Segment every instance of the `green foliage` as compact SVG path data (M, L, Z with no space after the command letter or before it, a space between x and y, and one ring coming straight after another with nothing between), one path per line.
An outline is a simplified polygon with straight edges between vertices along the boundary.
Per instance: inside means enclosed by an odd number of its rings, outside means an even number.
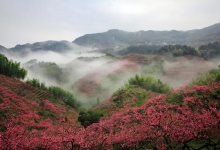
M7 129L7 127L3 125L0 124L0 132L5 132Z
M27 74L27 71L23 68L20 67L20 62L18 62L11 60L9 61L7 57L5 55L1 54L0 55L0 74L3 74L9 77L20 79L24 79Z
M90 110L88 111L81 111L79 114L78 120L81 124L82 125L86 128L88 126L94 123L98 123L100 119L103 115L104 114L100 111L102 110Z
M198 50L199 50L199 53L200 51L202 57L206 59L208 59L215 58L220 56L220 42L216 42L212 43L209 43L205 45L201 45Z
M42 83L37 79L33 79L31 80L27 80L26 83L28 83L32 85L33 86L44 89L45 90L47 90L53 93L53 95L60 98L68 105L76 109L78 109L78 108L80 105L76 100L72 94L70 92L63 89L59 87L55 86L50 86L48 87L44 84L46 83ZM57 100L52 97L48 98L55 103L56 101Z
M40 87L41 84L39 80L37 79L33 79L31 80L27 79L26 83L30 84L35 87L39 87L40 89L41 85Z
M43 110L39 110L38 112L38 116L39 115L44 118L49 118L53 120L56 118L56 113L50 112L52 111Z
M165 46L164 46L159 49L159 53L163 54L164 53L170 53L174 56L176 57L180 56L189 55L200 56L199 50L198 52L195 48L189 46L183 45L167 45Z
M142 106L153 92L159 93L166 93L172 90L171 89L167 84L162 83L159 79L157 80L150 76L146 76L140 75L142 76L136 75L135 76L135 77L128 80L123 87L119 89L113 94L111 99L113 107L121 108L125 106L124 105L128 104L132 106L133 107Z
M133 53L138 54L152 54L157 53L157 52L160 48L162 46L154 45L140 45L136 46L130 46L124 49L117 52L119 55L124 55Z
M76 100L72 94L68 91L62 89L62 88L55 86L51 86L47 89L50 91L56 96L61 98L67 105L69 105L74 108L77 109L78 106L79 108L79 103L76 102Z
M211 70L208 72L200 75L195 79L191 82L191 84L204 85L209 85L213 82L219 82L220 80L220 69L214 69L212 70Z
M173 95L169 94L171 95L167 95L167 97L166 101L171 104L180 104L180 106L183 102L184 94L182 93L183 94ZM180 90L179 92L181 92Z
M4 124L1 124L1 122L3 122L7 117L7 115L5 115L9 112L6 108L5 110L0 110L0 132L5 132L7 129Z
M0 121L3 121L6 117L6 115L7 111L3 110L5 111L0 110Z
M141 88L138 86L126 86L124 87L123 87L118 90L112 95L111 100L112 103L110 104L112 105L111 108L116 108L114 107L120 108L124 107L127 104L131 105L133 107L141 106L146 102L150 95L152 95L152 91L146 91L145 89Z
M161 82L159 79L157 80L150 76L143 76L135 75L135 77L134 78L130 78L126 84L125 82L125 86L130 86L135 85L145 89L146 90L151 90L152 92L165 93L170 91L172 89L166 84Z

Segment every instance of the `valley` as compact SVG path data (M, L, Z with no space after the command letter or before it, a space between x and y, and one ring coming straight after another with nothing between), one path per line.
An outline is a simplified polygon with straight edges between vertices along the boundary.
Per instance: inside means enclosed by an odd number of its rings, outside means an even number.
M218 39L219 23L215 25L202 29L183 32L171 30L166 32L146 31L140 31L136 33L129 33L118 30L109 30L108 32L91 35L87 35L77 38L74 42L62 41L52 41L38 42L31 44L18 45L12 48L0 47L0 145L3 150L16 149L50 150L79 149L113 149L117 150L128 149L156 149L160 150L171 149L220 149L220 132L219 128L220 116L220 60L220 44ZM111 35L115 37L114 41L110 40ZM139 40L149 41L149 43L145 43Z

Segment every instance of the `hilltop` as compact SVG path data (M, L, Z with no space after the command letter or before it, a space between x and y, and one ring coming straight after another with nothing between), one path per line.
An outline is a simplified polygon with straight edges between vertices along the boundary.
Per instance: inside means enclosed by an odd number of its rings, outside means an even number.
M77 38L72 42L78 45L93 47L104 48L123 49L121 48L127 47L133 45L167 45L172 44L170 45L177 44L193 46L197 46L211 42L220 41L220 23L218 23L207 27L206 27L202 29L198 29L186 31L179 31L175 30L167 31L152 31L154 30L144 31L143 30L136 32L129 32L121 30L116 29L108 30L107 32L91 34L87 34Z

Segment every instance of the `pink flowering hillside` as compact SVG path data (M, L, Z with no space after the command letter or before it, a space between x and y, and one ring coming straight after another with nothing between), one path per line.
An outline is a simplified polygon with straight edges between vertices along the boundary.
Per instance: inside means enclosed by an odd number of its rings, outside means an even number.
M60 147L64 148L64 145L68 147L70 143L69 139L65 139L68 137L63 137L60 133L65 133L66 135L71 136L80 126L75 124L77 117L77 113L71 108L66 106L61 100L56 103L53 102L48 99L52 96L52 93L33 87L18 80L7 77L3 75L0 75L0 149L6 150L13 149L54 149L54 147L59 148L61 143L66 143ZM70 135L67 134L73 133Z

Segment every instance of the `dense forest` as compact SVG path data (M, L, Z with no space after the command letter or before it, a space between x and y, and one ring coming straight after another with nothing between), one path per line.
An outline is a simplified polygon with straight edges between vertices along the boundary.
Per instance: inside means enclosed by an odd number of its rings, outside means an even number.
M166 45L168 46L164 46L160 48L158 52L161 54L168 53L170 53L175 57L187 55L193 55L198 56L200 55L199 52L192 47L184 45Z
M209 43L205 45L201 45L198 50L199 50L199 51L201 54L201 56L207 59L218 58L220 55L220 44L219 42L215 42L213 43Z
M121 50L116 53L119 55L123 55L135 53L136 54L152 54L157 53L157 52L161 47L162 46L154 45L140 45L136 46L130 46Z

